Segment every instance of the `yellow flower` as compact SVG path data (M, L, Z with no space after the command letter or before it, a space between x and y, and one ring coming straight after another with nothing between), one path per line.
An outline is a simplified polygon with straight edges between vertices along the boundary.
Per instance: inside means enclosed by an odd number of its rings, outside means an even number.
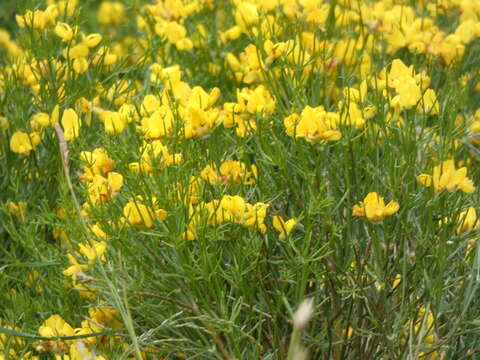
M450 34L441 41L438 45L438 51L447 65L449 65L458 60L462 57L465 51L465 45L461 43L461 39L455 34Z
M64 129L65 139L67 141L71 141L79 136L79 132L81 125L81 121L76 113L73 109L69 108L64 111L62 118L61 123Z
M87 188L90 201L94 204L100 201L106 202L111 200L112 198L116 196L123 184L123 177L121 174L114 172L109 172L106 177L99 175L94 175L91 182L88 184Z
M95 323L100 324L106 327L111 328L120 328L123 326L121 321L121 316L118 310L114 308L105 306L105 303L100 303L101 307L89 308L89 316Z
M456 233L459 234L467 231L476 230L480 229L480 223L477 216L476 209L471 206L467 210L463 211L455 217L456 221L458 225L456 229ZM440 222L442 223L448 222L449 218L447 218L443 220Z
M82 181L83 179L92 180L94 175L100 175L104 176L108 173L115 168L115 164L113 160L108 155L104 148L96 148L93 152L85 151L80 152L80 159L88 165L83 166L84 173L81 178Z
M50 120L50 115L46 113L38 113L34 115L33 114L32 120L33 122L38 124L44 127L48 126L52 124Z
M89 66L87 59L83 57L79 58L75 58L73 61L73 68L75 72L79 74L83 73L87 71Z
M200 86L195 86L191 91L190 95L187 100L186 107L195 107L200 108L204 110L211 108L219 98L221 93L219 88L215 87L208 93Z
M72 39L74 34L72 28L66 23L62 22L58 22L56 26L55 27L55 34L61 38L63 42L68 42Z
M467 44L472 41L475 37L479 35L480 33L478 29L479 23L478 21L469 20L467 21L461 22L460 24L455 31L455 35L457 35L461 43L466 44Z
M341 114L340 123L351 126L355 126L360 129L364 128L365 123L365 119L364 119L362 111L359 107L358 104L353 101L347 103L343 103L341 100L338 104Z
M220 33L220 34L222 41L222 42L226 42L228 40L235 40L237 39L241 36L242 32L242 28L236 25L232 27L223 32Z
M267 214L267 210L270 205L262 202L258 202L254 204L246 203L246 212L245 217L244 226L248 227L252 227L254 226L258 228L262 233L265 233L267 229L264 223L265 218Z
M107 234L103 231L99 223L98 222L93 225L89 227L90 232L95 236L99 238L107 238Z
M80 264L75 257L71 254L67 254L68 259L71 265L68 268L63 271L63 275L67 276L71 276L73 280L76 280L78 275L82 273L87 270L88 270L89 266L90 265Z
M194 231L188 229L182 233L182 239L184 239L186 241L192 241L196 239L196 237Z
M58 104L53 108L53 109L51 114L49 120L50 125L52 125L58 122L59 121L60 113L60 108Z
M146 139L153 139L166 136L170 134L173 128L174 118L173 114L169 106L163 105L157 110L153 111L151 116L142 118L141 123L141 129L144 133Z
M89 53L89 49L86 45L82 44L78 44L78 45L73 46L70 48L65 50L64 53L64 57L67 58L76 59L85 58Z
M280 240L284 240L289 233L291 232L298 222L298 218L292 218L286 221L280 216L274 216L273 219L273 225L276 230L280 233L279 238Z
M52 20L50 14L46 12L37 9L36 11L27 10L24 15L16 15L16 19L17 23L21 28L26 27L31 27L34 29L41 30Z
M149 94L144 97L142 104L140 108L140 114L143 116L147 117L151 115L156 111L160 109L161 105L161 103L159 99L155 96L151 94Z
M395 201L391 200L386 206L383 198L379 196L376 192L370 192L363 201L358 204L353 206L353 216L360 217L365 217L369 220L373 222L382 221L385 217L390 216L396 213L399 209L399 204Z
M292 134L297 138L304 138L307 142L314 143L320 141L333 141L341 139L341 133L337 129L337 124L339 121L339 115L336 113L326 112L322 106L314 108L306 106L302 112L299 119L297 115L293 114L284 120L284 124L288 135Z
M98 12L98 19L100 24L107 25L111 24L114 25L118 25L125 21L125 6L121 2L115 1L103 1L100 6Z
M410 109L418 103L422 96L420 87L417 84L414 78L410 76L406 76L397 80L400 82L396 86L397 95L391 99L391 103L392 107L397 108L401 110L406 109Z
M419 339L424 344L428 346L434 346L436 342L435 325L435 319L432 312L426 308L422 305L419 310L417 316L413 325L414 332L417 337L423 337ZM433 359L437 358L437 351L430 353L429 359ZM424 353L420 353L421 359Z
M433 186L435 191L437 192L445 189L450 192L459 189L466 193L471 193L476 189L472 181L467 176L467 168L462 166L459 170L455 168L454 160L446 160L441 164L434 167L432 175L426 174L422 174L417 177L417 181L421 184L428 187Z
M97 46L101 41L102 39L102 35L97 33L93 33L84 37L82 41L82 44L90 48Z
M140 149L141 155L140 162L134 162L129 164L130 169L137 172L151 173L155 166L167 167L176 164L180 163L182 160L182 154L179 153L171 154L166 146L162 144L161 140L155 140L149 143L144 142L144 143Z
M37 133L31 133L30 135L24 132L20 131L16 131L11 137L10 142L10 149L14 152L23 155L28 156L33 149L37 146L40 141L40 139Z
M217 210L217 222L227 221L231 221L242 225L245 221L246 209L247 204L245 200L241 196L235 195L236 196L225 195L221 200L219 206Z
M263 85L259 85L253 90L246 88L242 89L237 95L238 102L243 110L251 114L262 113L270 114L274 111L276 103L275 99L271 95L267 88Z
M251 166L251 171L248 171L245 163L238 161L233 160L229 160L221 164L220 169L219 167L220 176L224 182L229 183L232 181L238 183L242 183L247 185L256 183L257 171L257 167L254 165Z
M127 118L123 115L118 112L110 111L100 111L99 118L103 123L105 127L105 132L108 134L113 135L122 133L126 128L127 122Z
M111 51L107 46L101 46L97 51L93 59L93 64L98 65L108 66L113 64L117 62L118 60L118 56ZM124 101L120 103L114 102L118 105L123 104ZM112 88L109 89L112 90Z
M217 184L219 182L220 178L218 174L214 168L210 165L207 165L201 172L199 177L203 180L208 182L213 185L213 184Z
M434 115L439 113L439 103L437 99L435 91L432 89L427 89L423 96L423 101L418 104L417 108L417 112L422 113L423 111L428 114Z
M145 227L149 228L153 227L153 223L155 217L161 220L165 220L167 216L167 212L163 209L150 207L139 202L142 199L137 199L135 200L131 200L124 206L123 211L124 216L128 223L133 226L140 227Z
M88 260L88 264L90 265L94 264L98 257L103 262L105 262L105 254L107 247L107 243L104 241L99 241L91 240L92 245L88 244L80 243L79 245L80 249L80 253L85 256Z
M204 138L210 135L219 116L219 112L215 109L204 110L199 107L194 105L187 108L184 112L182 116L185 122L184 130L185 138L191 138L195 137Z
M259 17L258 10L256 5L246 1L241 1L238 5L235 14L235 19L236 23L243 31L247 31L249 27L257 23L258 23Z
M162 30L161 35L164 35L169 43L174 44L183 39L186 37L187 32L184 26L174 21L170 22L169 21L166 25Z
M74 330L60 315L55 314L51 316L40 326L39 330L39 334L43 337L54 337L73 336L75 335Z

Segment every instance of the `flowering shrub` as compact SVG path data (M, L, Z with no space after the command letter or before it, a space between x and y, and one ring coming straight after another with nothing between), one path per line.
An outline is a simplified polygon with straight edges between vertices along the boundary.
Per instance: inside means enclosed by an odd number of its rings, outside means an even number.
M0 29L0 270L0 359L298 359L307 354L319 359L449 359L477 357L479 298L478 204L480 109L480 2L473 0L410 1L392 0L227 0L151 0L125 1L31 0L22 2L0 1Z

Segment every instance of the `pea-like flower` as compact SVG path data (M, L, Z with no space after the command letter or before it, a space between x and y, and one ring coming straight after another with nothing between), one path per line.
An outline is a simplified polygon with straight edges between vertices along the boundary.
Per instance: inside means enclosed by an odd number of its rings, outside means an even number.
M469 208L455 216L452 220L457 223L456 234L461 234L461 233L473 230L478 230L480 227L480 223L477 216L476 209L471 206ZM440 225L447 223L451 221L451 218L448 217L440 221Z
M297 138L304 138L307 142L314 143L321 141L335 141L341 138L341 133L337 128L340 118L339 113L328 112L321 106L313 108L309 106L306 106L300 115L294 113L283 120L287 135Z
M433 186L435 191L438 192L444 190L451 192L457 189L459 189L466 193L472 193L475 189L475 187L472 180L467 177L467 167L462 167L456 170L454 160L446 160L441 164L434 167L432 175L426 174L422 174L417 177L417 181L421 184L428 187Z
M286 221L280 216L274 216L273 219L273 225L276 230L280 233L279 235L279 239L281 240L285 240L285 239L290 232L291 232L298 222L298 218L292 218Z
M30 134L20 131L16 131L12 136L10 140L10 149L14 152L23 155L28 156L33 149L40 143L40 136L35 131Z
M81 125L81 121L74 109L69 108L64 111L61 122L63 126L65 135L65 141L71 141L79 136L79 132Z
M375 222L382 221L385 217L390 216L394 214L399 211L400 206L396 201L392 200L387 204L385 205L384 199L375 192L370 192L360 203L353 206L353 216L360 217L366 217L369 221Z
M142 203L143 199L141 196L137 196L137 199L131 200L124 206L123 211L124 216L127 223L133 226L143 228L141 227L152 228L154 224L154 219L165 220L167 216L167 212L157 206L149 206ZM156 204L156 199L152 197L152 202Z
M44 337L72 336L75 335L73 327L69 324L59 315L56 314L51 316L40 326L39 330L39 334Z

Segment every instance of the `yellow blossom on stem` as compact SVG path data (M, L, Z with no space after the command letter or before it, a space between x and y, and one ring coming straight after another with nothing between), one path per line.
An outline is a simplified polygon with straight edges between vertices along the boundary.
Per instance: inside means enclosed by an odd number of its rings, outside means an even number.
M417 84L414 78L410 76L406 76L397 80L400 82L396 86L397 95L391 99L391 103L392 107L402 110L411 108L418 103L422 96L420 87Z
M246 205L246 201L240 196L236 195L235 196L225 195L221 200L219 206L217 210L217 221L220 222L227 221L231 221L236 223L243 224L245 220Z
M141 129L144 134L146 139L153 139L163 137L170 134L173 128L174 122L174 116L169 106L164 105L160 105L158 110L154 110L150 116L142 118L141 123Z
M112 135L123 133L126 128L127 122L127 118L123 115L118 112L110 111L101 111L99 114L99 118L103 123L105 127L105 133Z
M90 232L95 236L99 238L107 238L107 234L103 231L99 223L95 223L95 224L89 227Z
M472 179L471 181L467 176L467 167L462 167L456 170L454 160L446 160L441 164L434 167L432 175L426 174L422 174L417 177L417 181L421 184L428 187L433 186L435 191L438 192L444 190L444 189L450 192L459 189L466 193L472 193L475 189Z
M199 177L203 180L208 182L213 185L213 184L217 184L220 180L220 176L219 175L216 171L211 165L207 165L201 172Z
M102 35L98 33L93 33L86 36L83 36L82 44L90 48L97 46L101 41L102 39Z
M416 336L421 337L420 341L424 344L431 347L435 346L436 341L435 326L435 319L433 313L428 309L424 307L426 306L421 306L418 312L418 316L417 316L413 325L413 329ZM434 359L438 357L438 353L435 351L430 353L430 357L425 357L429 359ZM425 353L421 351L420 358L424 358Z
M103 1L100 6L97 14L99 23L103 25L117 25L122 24L125 20L125 6L121 2L117 1Z
M284 124L288 135L298 138L303 138L308 142L313 143L321 141L333 141L341 139L341 133L337 129L337 125L340 119L339 114L336 113L326 112L322 106L314 108L306 105L300 116L293 114L286 118L285 117Z
M428 114L433 115L435 115L439 113L439 104L435 91L432 89L427 89L424 94L423 96L423 100L417 105L417 112L422 113L423 111Z
M88 62L86 58L82 57L83 58L77 58L73 60L73 68L75 72L79 74L83 73L87 71L89 66Z
M113 160L108 155L104 148L96 148L93 152L85 151L80 152L80 159L88 165L83 166L84 173L81 176L81 180L89 180L93 179L94 175L99 175L106 176L109 172L115 168L115 164Z
M477 216L476 210L474 207L470 206L467 210L463 211L455 217L455 220L458 225L456 229L456 235L467 231L476 230L480 229L480 223ZM440 221L441 225L449 221L449 218L445 218L444 220Z
M102 302L100 307L90 308L88 309L89 316L95 323L100 324L109 328L121 328L123 325L121 321L121 316L118 310L112 307L108 307Z
M259 22L259 16L258 9L256 5L246 1L241 1L238 5L235 12L235 22L244 32L248 31L249 27Z
M98 257L103 262L105 262L105 254L107 247L107 243L104 241L99 241L91 240L91 244L87 244L81 243L79 245L80 249L80 253L85 256L88 260L88 264L90 265L94 264Z
M113 199L118 193L123 184L123 177L121 174L114 172L109 172L106 177L99 175L94 175L91 181L87 186L88 193L90 201L94 204L100 201L107 202Z
M54 337L73 336L75 335L74 330L71 325L66 322L60 315L56 314L51 316L40 326L39 330L39 334L43 337Z
M366 217L369 221L375 222L382 221L385 217L390 216L396 213L400 209L399 205L396 201L392 200L386 205L385 204L383 197L381 197L375 192L370 192L365 198L362 202L353 206L353 216L360 217Z
M66 23L62 22L58 22L54 29L55 34L61 38L63 42L68 42L72 39L74 34L72 28Z
M247 185L256 183L257 173L258 171L256 166L254 165L251 166L251 171L248 171L245 163L238 161L232 160L228 160L221 164L219 168L219 174L215 173L214 175L214 171L209 165L204 169L201 174L202 179L207 180L212 184L215 184L219 179L223 180L227 184L231 182L242 183Z
M71 141L79 136L79 132L81 125L81 121L76 113L73 109L69 108L64 111L62 118L61 123L64 129L65 139L67 141Z
M182 239L184 239L186 241L192 241L196 239L196 237L194 231L188 229L182 233Z
M241 105L242 111L245 111L251 114L262 113L270 114L274 111L276 103L275 99L271 95L267 88L262 85L260 85L253 90L245 88L237 92L237 96L238 102Z
M28 156L33 149L40 143L40 136L35 131L30 134L20 131L16 131L10 139L10 149L14 152L23 155Z
M274 216L273 219L273 225L276 230L280 233L279 235L279 239L281 240L285 240L286 236L291 232L298 222L298 218L292 218L286 221L280 216Z
M67 254L68 259L71 265L66 269L63 271L63 275L67 276L71 276L73 280L76 280L78 275L82 273L87 270L88 270L89 266L90 265L80 264L75 257L75 256L69 253L70 254Z
M41 30L45 28L49 23L53 22L58 14L51 10L54 8L48 8L44 11L38 9L34 11L27 10L24 15L16 15L16 20L19 27L23 28L25 27L30 28L30 27L37 30Z
M159 208L153 208L144 204L142 204L140 198L135 200L131 200L124 206L123 211L124 216L127 222L131 225L137 227L145 227L149 228L153 227L154 222L154 218L158 218L160 220L165 220L167 216L167 212L163 209Z
M260 232L264 233L268 230L265 224L264 225L265 218L267 214L267 210L270 205L262 202L258 202L254 204L247 203L246 206L245 220L243 225L247 227L256 227Z
M51 125L50 119L50 115L46 113L38 113L32 116L32 122L41 126L45 127Z
M65 58L74 59L78 59L87 57L89 53L89 49L86 45L82 44L78 44L68 49L65 49L63 54Z

